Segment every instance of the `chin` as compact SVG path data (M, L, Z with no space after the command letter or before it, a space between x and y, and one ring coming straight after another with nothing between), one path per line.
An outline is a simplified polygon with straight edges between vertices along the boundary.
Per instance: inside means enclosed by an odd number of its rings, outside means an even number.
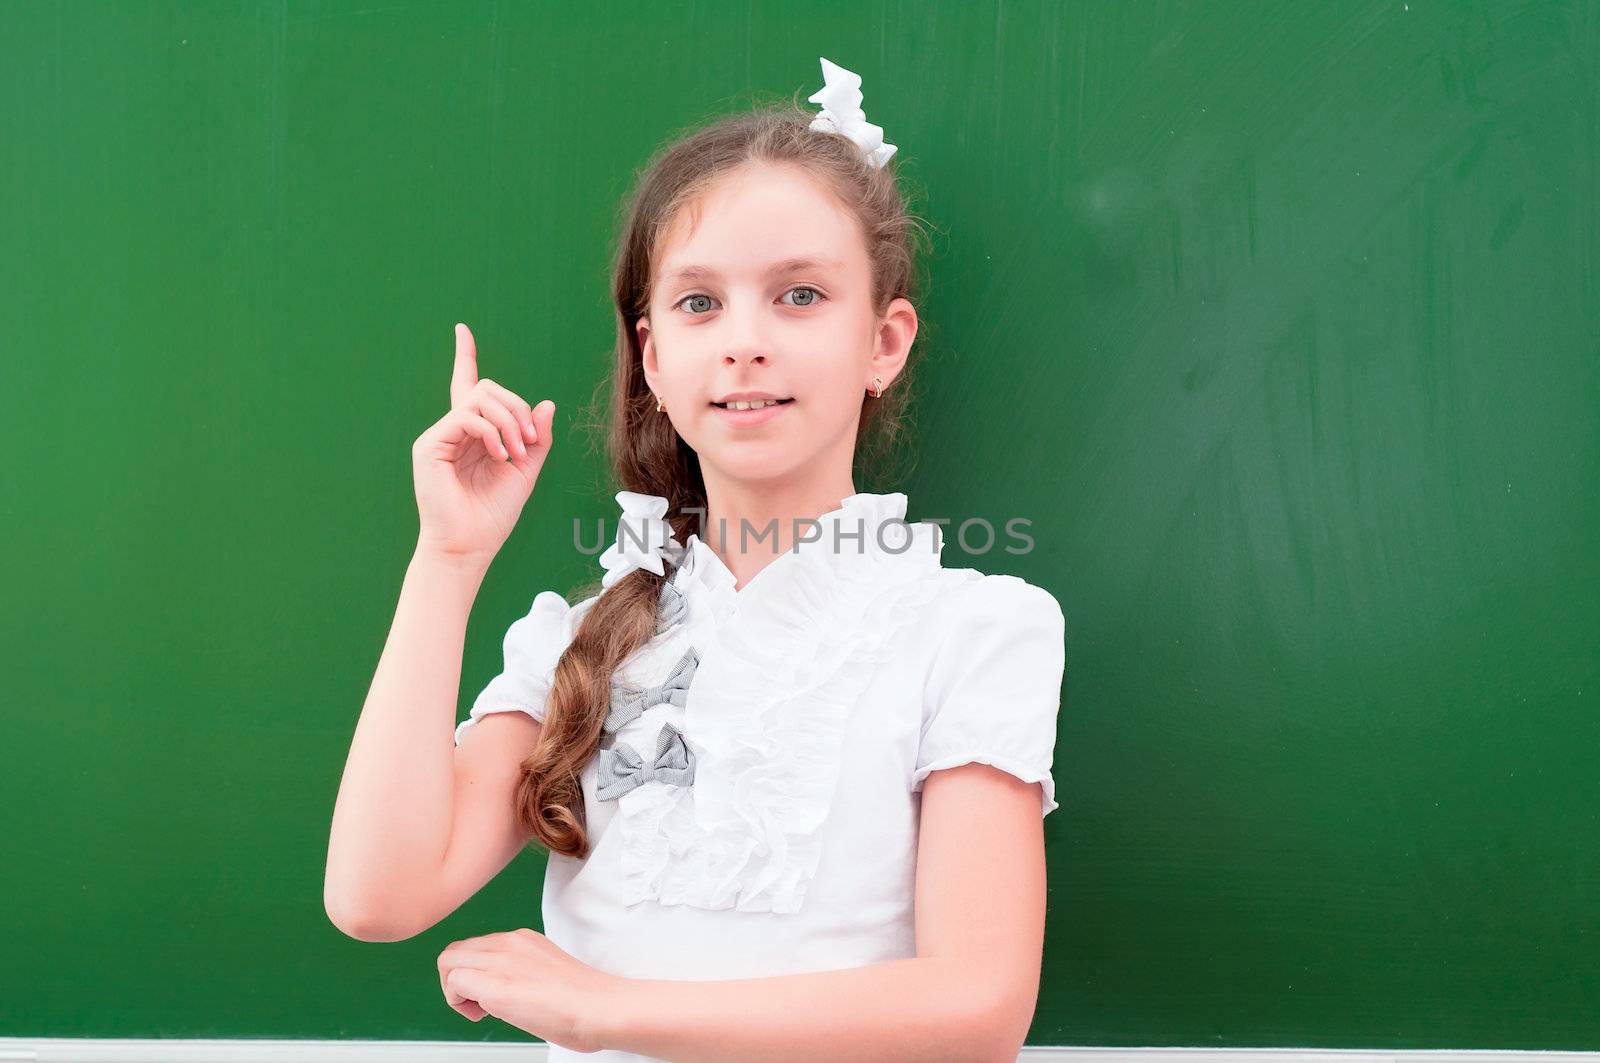
M796 454L792 447L784 446L781 441L768 441L764 443L747 443L730 446L722 445L709 452L698 451L702 465L713 468L724 477L746 482L781 481L792 479L797 471L806 467L811 455Z

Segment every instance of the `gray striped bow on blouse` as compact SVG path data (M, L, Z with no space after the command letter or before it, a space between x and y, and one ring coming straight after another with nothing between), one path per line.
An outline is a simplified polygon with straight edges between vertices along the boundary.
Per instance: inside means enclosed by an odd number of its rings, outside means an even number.
M665 582L663 586L657 609L656 635L676 624L686 619L688 607L685 597L671 582Z
M680 659L666 679L661 684L636 690L617 680L613 680L611 708L602 726L605 732L615 734L620 728L638 717L648 708L661 704L686 705L689 687L699 662L698 652L691 645Z
M600 750L596 795L601 801L617 798L646 782L656 780L675 785L686 786L692 783L695 771L695 758L677 727L668 721L660 729L654 758L647 763L628 743L619 743L612 748Z

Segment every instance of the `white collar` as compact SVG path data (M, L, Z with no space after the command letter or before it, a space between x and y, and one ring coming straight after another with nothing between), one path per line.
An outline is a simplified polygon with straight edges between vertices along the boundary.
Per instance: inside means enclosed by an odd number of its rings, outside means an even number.
M787 566L800 568L800 563L861 567L858 563L887 558L913 560L936 567L943 542L940 526L926 522L906 523L907 497L903 492L879 493L860 492L844 498L840 506L815 518L816 526L798 517L790 531L800 535L790 548L776 554L738 594L742 595L759 580L765 585L769 572L775 573ZM712 547L696 533L689 534L676 582L695 582L719 591L732 591L738 579ZM750 547L756 551L769 546L765 540Z
M637 567L668 576L679 590L709 593L720 605L731 605L759 582L762 598L777 606L798 594L827 594L829 583L893 583L941 568L942 530L935 522L906 522L906 494L861 492L845 497L838 507L814 518L794 518L790 547L774 554L745 588L735 591L736 576L697 532L689 535L687 545L678 545L665 518L669 501L663 496L624 491L616 495L623 511L616 543L599 556L606 573L602 585L606 588ZM753 549L773 548L769 538L752 543L747 533L744 544ZM633 533L624 538L624 525Z

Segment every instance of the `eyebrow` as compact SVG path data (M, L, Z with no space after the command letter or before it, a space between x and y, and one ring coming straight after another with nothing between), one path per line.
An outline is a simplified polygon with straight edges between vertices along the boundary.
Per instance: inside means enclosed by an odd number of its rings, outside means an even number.
M786 259L774 264L763 271L763 277L770 278L790 274L795 272L841 270L843 263L814 256L800 256ZM664 276L664 283L717 279L720 275L710 266L691 264L676 268Z

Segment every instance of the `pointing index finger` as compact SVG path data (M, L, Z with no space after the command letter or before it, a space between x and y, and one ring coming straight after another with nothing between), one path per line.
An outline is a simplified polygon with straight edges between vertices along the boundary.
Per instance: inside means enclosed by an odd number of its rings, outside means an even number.
M456 352L450 390L452 406L459 404L476 385L479 379L477 370L475 344L472 334L464 323L456 323L455 328Z

